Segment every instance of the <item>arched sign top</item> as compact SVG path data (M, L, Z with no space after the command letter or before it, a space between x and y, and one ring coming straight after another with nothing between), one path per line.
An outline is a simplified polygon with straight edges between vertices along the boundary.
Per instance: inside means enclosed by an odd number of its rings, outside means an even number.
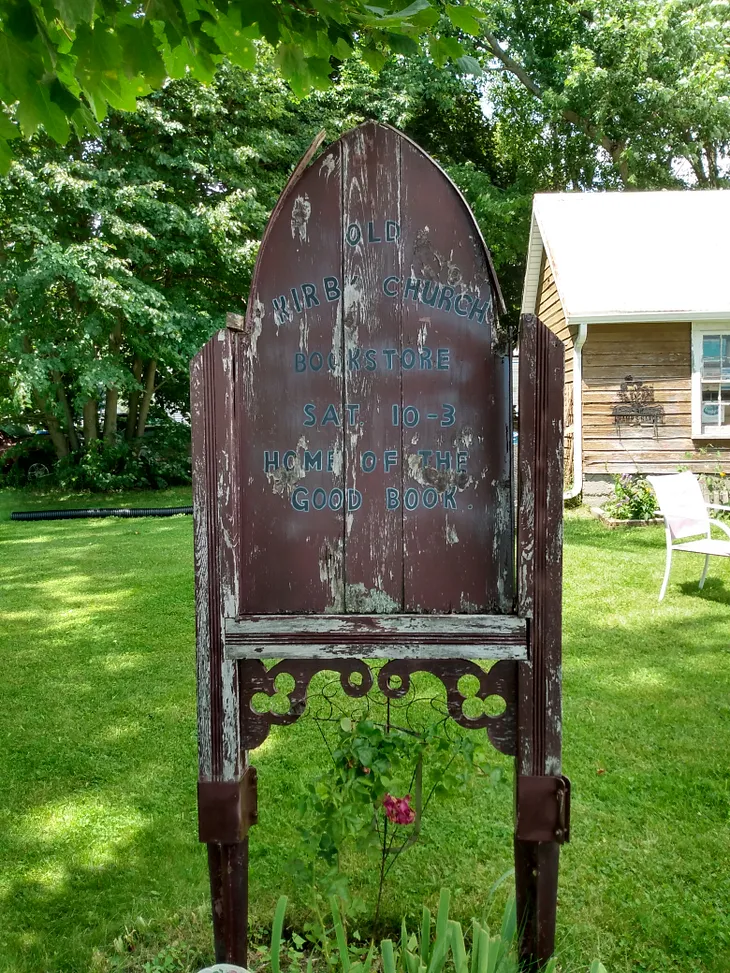
M354 612L361 613L510 611L512 606L512 510L510 468L510 398L507 359L495 333L501 299L488 252L471 212L453 183L421 149L390 126L369 122L347 133L291 179L266 229L253 280L236 374L245 418L241 431L241 466L248 478L241 495L243 531L241 613Z

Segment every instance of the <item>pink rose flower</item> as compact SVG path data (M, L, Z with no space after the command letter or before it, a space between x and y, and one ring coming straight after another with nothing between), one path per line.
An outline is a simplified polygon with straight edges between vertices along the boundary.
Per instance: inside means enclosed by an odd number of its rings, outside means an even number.
M415 811L410 805L411 797L409 794L402 798L397 798L387 793L383 799L383 806L386 815L390 821L396 824L403 825L412 824L415 820Z

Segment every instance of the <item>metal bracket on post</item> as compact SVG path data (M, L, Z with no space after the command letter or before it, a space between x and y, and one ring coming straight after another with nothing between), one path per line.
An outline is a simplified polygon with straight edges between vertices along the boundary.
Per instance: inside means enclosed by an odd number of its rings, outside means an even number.
M249 764L239 782L198 781L199 839L202 843L235 844L243 840L251 826L257 823L257 769Z
M519 775L517 780L516 823L516 837L520 840L531 842L555 842L562 844L570 840L570 780L564 776L525 776Z

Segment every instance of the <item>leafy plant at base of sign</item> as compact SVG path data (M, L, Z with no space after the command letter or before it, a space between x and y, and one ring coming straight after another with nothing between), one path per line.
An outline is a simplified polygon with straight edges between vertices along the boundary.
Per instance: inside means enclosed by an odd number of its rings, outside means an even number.
M460 922L449 920L450 892L442 888L434 924L429 908L423 907L420 927L416 933L409 932L405 917L402 921L400 940L381 940L378 959L373 940L367 948L348 943L347 927L336 896L329 897L331 920L327 924L321 950L328 969L343 973L373 973L376 969L386 973L442 973L447 970L457 973L518 973L520 966L516 945L516 910L514 897L510 897L505 907L499 932L494 936L484 920L472 919L469 938L465 938ZM270 962L272 973L282 973L283 926L288 897L282 896L278 901L272 925ZM302 952L287 950L291 970L300 970L305 959ZM588 973L606 973L605 966L598 960L594 960ZM557 958L553 957L544 968L544 973L558 973ZM312 951L306 959L306 973L312 973L315 955Z
M610 516L619 520L649 520L655 517L658 509L657 497L644 477L633 477L629 474L622 474L614 479L614 494L604 503L603 510Z
M418 731L365 720L357 722L345 717L339 723L337 745L329 750L334 768L314 779L299 802L303 821L300 830L306 851L304 857L290 862L290 870L301 884L311 889L313 920L304 927L312 943L323 944L325 933L324 909L331 894L338 894L351 914L363 913L365 904L349 895L347 878L341 870L341 853L346 846L372 853L377 861L379 879L373 926L377 927L385 881L400 855L419 840L424 813L434 798L465 792L476 774L487 778L493 786L500 780L502 771L487 765L487 749L474 739L474 734L456 736L448 732L445 719Z

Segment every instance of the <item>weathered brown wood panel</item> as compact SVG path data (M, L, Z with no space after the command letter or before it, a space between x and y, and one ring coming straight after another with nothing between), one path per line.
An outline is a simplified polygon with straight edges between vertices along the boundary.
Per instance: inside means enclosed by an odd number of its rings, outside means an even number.
M699 472L716 470L718 462L730 461L730 451L722 440L715 444L692 439L691 404L691 327L689 323L625 324L590 325L583 351L583 441L584 473L675 472L682 465ZM643 416L635 407L639 399L649 408Z
M386 489L395 487L401 497L403 490L402 444L400 431L391 421L392 406L401 402L401 296L390 297L382 285L391 277L391 284L402 279L401 138L394 130L373 125L360 127L341 143L343 183L343 291L345 401L359 406L356 424L348 429L344 440L347 486L360 490L362 506L345 518L345 611L399 611L403 602L403 536L400 509L387 510ZM368 366L374 359L384 367L370 370ZM372 349L376 357L365 358Z
M511 419L509 411L509 348L497 349L495 298L490 284L487 253L470 214L454 188L419 148L404 140L402 152L403 265L406 282L403 292L403 359L409 354L419 365L401 369L404 488L403 523L405 556L404 607L406 611L482 612L511 610L514 595L510 581L512 518L510 473ZM408 495L422 498L417 508L409 509ZM430 352L430 367L422 368L424 351ZM418 410L419 422L409 419L408 409Z
M328 501L333 490L345 491L344 438L354 428L345 409L342 336L342 160L340 142L334 144L282 195L263 240L252 285L247 314L239 382L246 411L242 460L246 477L241 516L246 532L239 613L344 610L342 505L334 510Z

